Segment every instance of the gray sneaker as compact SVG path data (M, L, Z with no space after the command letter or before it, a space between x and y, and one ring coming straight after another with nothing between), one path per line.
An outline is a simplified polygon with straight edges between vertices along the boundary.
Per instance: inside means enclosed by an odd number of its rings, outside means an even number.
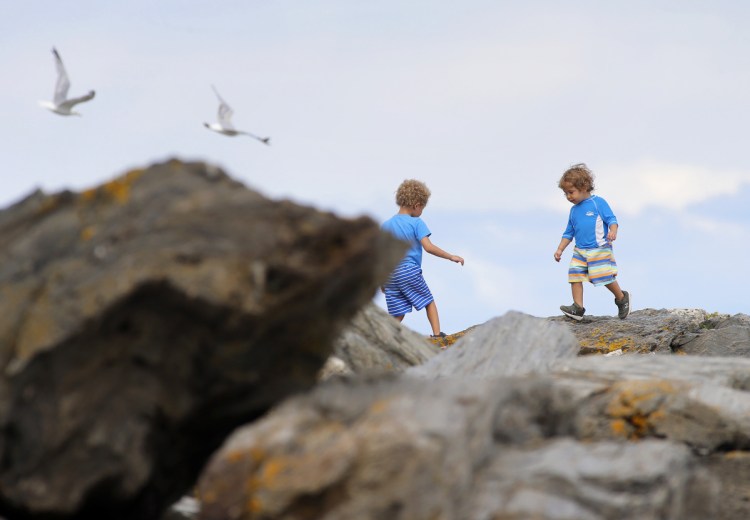
M630 311L630 297L629 292L623 290L623 298L619 300L615 299L615 303L618 308L618 317L621 319L625 319L629 315Z
M571 305L565 306L567 305L560 306L560 310L567 316L577 321L581 321L585 312L585 308L581 307L578 304L574 303Z

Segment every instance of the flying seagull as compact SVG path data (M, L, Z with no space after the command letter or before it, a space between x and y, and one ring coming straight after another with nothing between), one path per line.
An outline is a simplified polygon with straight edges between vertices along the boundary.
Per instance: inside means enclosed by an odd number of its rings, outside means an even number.
M216 88L212 84L212 87L220 103L218 110L218 122L209 124L204 122L204 126L209 129L218 133L229 136L246 135L258 140L266 145L270 145L270 137L260 137L248 132L235 129L231 122L233 111L220 95Z
M70 86L70 82L63 64L61 57L54 47L52 50L54 56L58 75L54 95L53 101L40 101L39 105L57 114L65 116L74 115L80 116L81 114L71 109L77 104L91 100L95 95L95 91L91 90L88 94L80 97L68 99L67 96Z

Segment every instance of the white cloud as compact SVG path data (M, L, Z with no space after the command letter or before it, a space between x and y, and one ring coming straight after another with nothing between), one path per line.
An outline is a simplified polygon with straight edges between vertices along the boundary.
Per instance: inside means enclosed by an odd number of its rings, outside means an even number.
M596 179L597 191L604 197L621 213L636 215L651 207L681 211L691 205L724 195L734 195L746 184L750 184L750 172L711 169L697 166L654 161L643 161L630 166L621 165L602 168L608 175Z
M745 225L725 220L696 215L686 214L679 215L679 223L683 228L700 232L710 235L715 241L726 241L726 243L740 240L747 241L749 233Z

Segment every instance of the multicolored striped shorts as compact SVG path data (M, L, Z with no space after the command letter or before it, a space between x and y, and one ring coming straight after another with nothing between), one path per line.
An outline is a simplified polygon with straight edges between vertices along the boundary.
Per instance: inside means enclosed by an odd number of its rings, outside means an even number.
M597 286L606 285L615 281L618 271L612 248L610 247L601 247L603 248L585 249L574 248L573 255L569 267L568 281L571 283L588 281Z
M431 303L434 299L423 277L421 267L410 262L396 267L389 280L385 285L385 297L389 314L393 316L402 316L412 311L412 307L420 310Z

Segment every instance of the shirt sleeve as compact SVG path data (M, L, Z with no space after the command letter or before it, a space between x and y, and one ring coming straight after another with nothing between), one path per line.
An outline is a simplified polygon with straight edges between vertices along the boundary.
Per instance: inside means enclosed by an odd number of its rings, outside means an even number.
M417 241L421 242L423 238L432 235L427 225L422 219L417 217L416 235Z
M572 241L574 236L574 227L572 221L572 209L568 220L567 226L563 233L562 238L564 238Z
M617 219L609 205L604 198L598 197L598 209L601 217L603 221L608 227L614 224L618 224Z

